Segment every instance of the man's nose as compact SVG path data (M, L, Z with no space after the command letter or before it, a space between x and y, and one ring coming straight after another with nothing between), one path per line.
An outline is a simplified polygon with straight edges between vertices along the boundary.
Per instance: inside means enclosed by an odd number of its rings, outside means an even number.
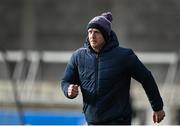
M94 38L95 38L95 33L92 33L91 37Z

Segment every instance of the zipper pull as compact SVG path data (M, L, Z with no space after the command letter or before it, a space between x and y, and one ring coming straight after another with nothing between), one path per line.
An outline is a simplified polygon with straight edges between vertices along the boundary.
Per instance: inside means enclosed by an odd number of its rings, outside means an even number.
M99 54L96 54L96 58L100 57L99 56Z

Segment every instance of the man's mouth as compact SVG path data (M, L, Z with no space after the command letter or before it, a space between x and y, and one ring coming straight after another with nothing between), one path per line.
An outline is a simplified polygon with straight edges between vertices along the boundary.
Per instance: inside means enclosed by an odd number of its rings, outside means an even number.
M91 40L91 43L96 43L96 41L95 40Z

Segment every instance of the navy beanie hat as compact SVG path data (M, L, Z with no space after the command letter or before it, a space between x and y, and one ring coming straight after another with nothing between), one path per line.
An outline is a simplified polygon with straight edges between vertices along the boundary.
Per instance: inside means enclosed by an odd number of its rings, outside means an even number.
M99 16L97 16L90 20L90 22L88 24L87 29L91 28L95 28L99 30L100 30L100 31L102 34L105 40L108 41L111 30L112 18L112 13L110 12L107 12L103 13Z

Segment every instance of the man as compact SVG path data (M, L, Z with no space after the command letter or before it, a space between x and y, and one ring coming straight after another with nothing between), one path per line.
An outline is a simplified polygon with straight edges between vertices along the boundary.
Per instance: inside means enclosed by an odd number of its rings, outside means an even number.
M88 32L88 37L83 47L75 51L72 56L65 70L61 85L65 95L66 96L71 99L76 97L78 94L78 87L80 86L83 98L83 111L88 124L94 124L92 125L101 124L131 124L131 116L130 93L129 95L131 77L132 77L141 83L147 95L152 107L153 111L153 121L159 123L164 118L165 114L163 110L163 102L161 97L156 83L151 73L140 61L131 49L119 47L119 43L115 33L111 30L112 14L108 12L98 16L94 17L88 24L87 28Z

